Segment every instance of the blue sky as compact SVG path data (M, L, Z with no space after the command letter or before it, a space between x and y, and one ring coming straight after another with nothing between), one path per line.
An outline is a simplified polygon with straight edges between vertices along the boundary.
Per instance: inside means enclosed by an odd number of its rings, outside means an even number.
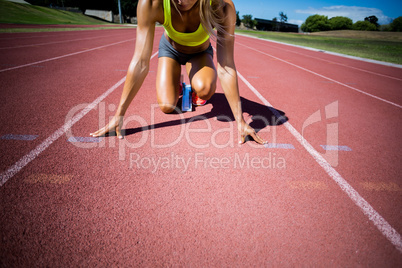
M380 24L386 24L390 23L392 19L402 16L402 0L396 0L325 0L321 1L313 0L278 0L274 1L270 0L233 0L241 19L242 15L251 14L253 18L272 19L279 16L279 12L283 11L288 16L288 22L300 25L305 21L308 16L316 14L326 15L329 18L336 16L343 16L351 18L355 22L359 20L364 20L365 17L373 15L377 16Z

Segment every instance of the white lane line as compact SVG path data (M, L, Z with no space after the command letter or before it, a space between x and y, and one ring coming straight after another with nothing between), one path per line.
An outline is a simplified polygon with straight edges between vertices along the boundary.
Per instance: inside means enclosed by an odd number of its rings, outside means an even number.
M295 149L295 147L291 144L278 144L272 143L268 143L263 146L266 148L283 149Z
M80 54L103 48L119 44L131 41L135 39L136 38L132 38L132 39L127 40L114 43L89 49L64 55L56 57L43 60L18 66L0 70L0 72L3 72L21 68L39 64L40 63L42 63L59 59L63 58Z
M11 134L7 134L0 137L0 139L7 140L20 140L31 141L35 140L38 136L39 135L27 135Z
M94 37L77 39L66 40L51 42L34 44L26 45L22 45L10 47L0 47L0 50L9 49L24 48L29 47L33 47L46 45L57 44L61 43L74 42L86 40L90 40L99 38L103 38L123 35L121 34L117 35L99 36Z
M89 112L94 109L97 105L117 88L125 82L126 77L124 77L91 103L84 108L81 112L77 113L73 118L69 120L33 150L24 156L12 166L5 171L0 174L0 187L6 183L6 182L37 157L46 149L59 138L68 131L71 127L85 116ZM157 52L151 56L151 60L159 53Z
M75 142L82 143L98 143L103 140L102 139L101 137L71 137L66 141L73 143L77 143Z
M38 38L36 39L43 38L53 37L51 38L63 36L61 37L74 36L80 36L87 35L89 31L99 31L97 30L91 30L88 28L89 30L69 31L60 31L46 32L47 33L46 35L39 35L45 32L20 32L10 33L2 32L0 36L13 36L11 37L6 37L0 38L0 41L5 40L29 39ZM104 29L107 30L109 29ZM30 35L28 36L25 35Z
M40 38L55 37L55 35L36 35L41 33L39 32L30 32L32 33L27 32L23 33L24 32L16 33L8 33L2 32L1 35L13 36L11 37L6 37L0 38L0 41L4 40L8 40L25 39ZM62 34L63 36L72 35L65 32L60 31L58 32L52 32L59 35ZM25 35L28 34L33 34L29 36L15 36L18 35Z
M382 234L402 253L402 237L364 198L344 179L342 177L310 144L288 121L282 123L298 141L325 171L338 185L375 225ZM271 108L273 106L238 72L239 77L250 89L271 111L275 116L280 117L281 115L276 110Z
M329 151L334 151L332 150L341 151L351 151L353 150L349 147L347 146L343 146L327 145L320 145L324 150Z
M366 95L376 99L400 108L402 108L402 106L390 101L384 99L366 92L346 84L330 78L312 71L310 70L295 64L289 62L264 52L253 48L243 44L236 42L236 44L238 44L255 51L278 60L295 67L315 75L343 86L351 89L355 91Z

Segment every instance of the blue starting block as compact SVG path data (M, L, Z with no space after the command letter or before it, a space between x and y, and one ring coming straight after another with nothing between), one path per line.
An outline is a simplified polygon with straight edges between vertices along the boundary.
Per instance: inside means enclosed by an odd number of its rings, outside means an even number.
M184 112L191 112L192 110L192 90L191 85L187 85L184 83L182 83L183 88L182 105L181 110Z

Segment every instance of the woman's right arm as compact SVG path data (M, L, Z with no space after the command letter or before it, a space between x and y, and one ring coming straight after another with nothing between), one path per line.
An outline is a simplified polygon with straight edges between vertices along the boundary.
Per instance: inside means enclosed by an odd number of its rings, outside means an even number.
M157 7L155 7L157 1L149 0L139 0L137 11L138 17L138 23L136 36L135 51L133 57L129 66L126 79L121 97L118 108L114 117L106 126L89 135L96 137L102 136L114 130L119 138L123 138L121 131L124 116L130 104L136 95L149 71L149 64L152 53L155 29L155 24L158 16Z

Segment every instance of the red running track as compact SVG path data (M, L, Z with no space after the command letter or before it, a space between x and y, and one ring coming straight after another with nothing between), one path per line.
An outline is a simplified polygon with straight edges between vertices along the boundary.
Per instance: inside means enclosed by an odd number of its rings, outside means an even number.
M244 114L247 119L270 144L264 147L250 141L241 146L237 144L238 134L220 86L209 103L189 113L165 115L156 106L155 85L157 54L152 57L150 72L141 90L128 111L125 122L126 138L120 141L113 136L95 140L89 138L89 133L104 125L113 114L120 97L123 80L134 49L135 29L64 32L0 35L1 126L0 137L1 154L0 221L0 266L277 266L398 266L402 265L401 218L402 193L400 155L402 69L328 54L242 36L236 36L235 54ZM163 28L157 28L154 49L155 54ZM71 137L75 137L82 142L71 142Z

